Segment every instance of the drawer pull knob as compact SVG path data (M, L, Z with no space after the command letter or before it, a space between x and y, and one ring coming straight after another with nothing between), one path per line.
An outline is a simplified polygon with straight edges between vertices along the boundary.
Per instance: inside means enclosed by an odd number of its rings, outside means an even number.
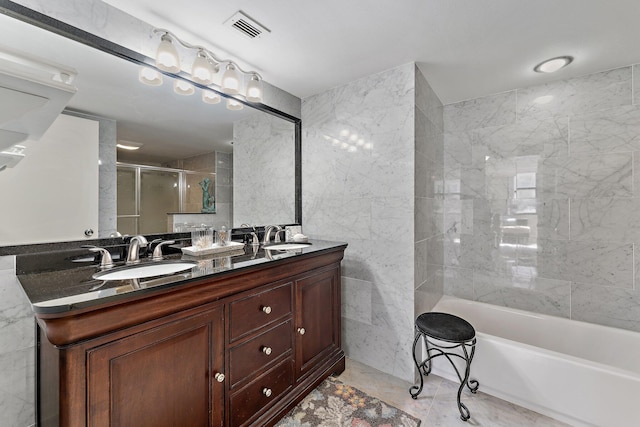
M217 381L221 383L222 382L225 380L225 375L221 373L218 373L214 376Z
M263 395L267 396L265 397L270 397L272 394L272 390L268 388L264 387L262 391Z
M305 332L305 328L301 328L303 327L297 329L297 330L300 335L304 335L306 331Z
M269 306L264 306L263 305L262 310L265 314L270 314L272 310L273 309Z
M262 352L267 355L270 355L272 352L272 348L265 346L262 347Z

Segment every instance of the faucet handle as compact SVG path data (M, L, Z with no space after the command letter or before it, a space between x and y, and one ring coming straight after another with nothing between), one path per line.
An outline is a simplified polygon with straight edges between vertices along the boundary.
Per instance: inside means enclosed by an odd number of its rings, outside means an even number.
M91 245L83 245L80 247L87 249L92 252L101 252L102 256L101 259L100 268L105 269L110 268L114 266L111 255L109 251L103 248L98 247Z
M175 240L161 241L161 239L157 239L153 241L150 243L158 242L158 243L153 251L152 258L153 261L159 261L163 259L162 248L162 246L173 244L175 243Z
M251 241L251 245L254 246L259 246L260 244L259 239L256 233L251 231L250 236L252 236Z

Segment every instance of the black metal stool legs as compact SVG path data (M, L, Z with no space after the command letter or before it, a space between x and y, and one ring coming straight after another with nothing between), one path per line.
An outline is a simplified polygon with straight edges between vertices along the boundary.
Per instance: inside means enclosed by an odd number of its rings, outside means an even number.
M419 340L422 335L420 333L416 333L412 349L413 358L415 365L418 370L420 379L420 386L413 386L409 389L412 399L417 399L417 396L422 392L424 384L423 373L427 376L429 375L431 369L430 358L427 359L421 363L418 362L416 356L416 346ZM428 368L426 368L426 363L430 364ZM416 390L414 394L414 389Z
M476 338L474 338L470 341L452 344L448 346L431 342L427 336L419 331L416 331L416 336L414 340L412 351L415 365L418 370L420 378L420 386L412 386L409 390L412 398L416 399L423 389L424 383L423 375L428 376L431 371L432 363L432 359L444 355L453 367L460 381L460 385L457 395L457 404L463 421L467 421L470 417L470 413L468 409L461 401L462 390L466 385L472 393L476 393L480 383L476 380L470 380L470 370L475 351ZM424 337L427 352L427 356L422 362L418 362L416 355L416 347L419 341L420 337ZM452 356L465 360L465 367L464 376L462 376L458 368L454 362ZM443 350L452 350L457 348L462 348L463 355L449 351ZM471 348L470 354L467 347Z
M461 401L461 394L465 384L474 395L479 387L479 382L476 380L469 380L471 363L472 362L475 350L476 339L474 338L471 344L464 343L460 345L462 348L464 355L464 359L466 362L465 375L462 379L458 370L458 369L449 358L460 380L460 386L457 395L457 404L463 421L467 421L470 417L470 413L467 407ZM467 345L471 345L471 354L469 355L467 351ZM470 385L474 383L474 387Z

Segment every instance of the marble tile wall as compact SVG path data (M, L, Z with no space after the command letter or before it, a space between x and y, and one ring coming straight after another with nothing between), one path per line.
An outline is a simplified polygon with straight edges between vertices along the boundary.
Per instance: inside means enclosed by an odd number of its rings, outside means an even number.
M348 242L342 267L343 302L343 347L350 357L408 381L413 381L413 364L409 351L413 336L413 305L415 288L414 255L416 251L414 218L416 186L414 182L415 155L416 95L415 64L407 64L304 99L302 103L303 134L302 167L303 232L311 237ZM422 265L419 269L421 277L426 276L426 269ZM426 194L426 174L425 185L419 190ZM420 145L420 151L426 151L426 146Z
M414 311L414 318L420 314L431 310L443 293L443 284L444 278L442 264L435 261L441 257L433 255L443 253L443 231L444 223L442 191L443 185L444 140L443 135L443 105L427 81L420 69L416 66L415 85L415 145L414 149L415 163L414 183L415 187L414 236L414 284L415 288Z
M294 124L268 114L259 113L235 122L233 128L233 183L234 187L233 208L233 223L238 226L243 223L254 225L279 224L289 224L295 222L295 180L294 171L295 157Z
M0 425L7 426L25 427L34 425L35 419L34 399L35 393L35 359L34 322L30 306L15 276L15 256L10 256L0 257Z
M640 77L638 66L628 66L582 77L510 91L444 106L444 249L442 263L445 293L449 295L611 326L640 331L640 255L640 222L636 213L640 207L640 97L631 82Z
M221 218L220 224L223 220L228 228L233 226L233 199L234 195L233 188L233 153L216 152L216 163L215 167L216 177L216 215Z

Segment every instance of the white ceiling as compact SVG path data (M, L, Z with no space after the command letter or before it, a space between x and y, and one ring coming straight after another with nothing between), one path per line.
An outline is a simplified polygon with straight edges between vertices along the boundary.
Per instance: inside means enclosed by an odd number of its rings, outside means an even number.
M216 53L231 53L239 62L261 73L267 81L299 97L303 98L372 74L414 61L419 65L437 94L445 104L521 87L577 76L640 62L640 0L634 0L306 0L191 0L187 2L172 0L105 0L106 2L155 26L167 28L186 41L203 44ZM252 41L222 24L239 9L271 30L267 36ZM571 66L552 75L534 73L531 69L545 58L571 54L576 60Z

